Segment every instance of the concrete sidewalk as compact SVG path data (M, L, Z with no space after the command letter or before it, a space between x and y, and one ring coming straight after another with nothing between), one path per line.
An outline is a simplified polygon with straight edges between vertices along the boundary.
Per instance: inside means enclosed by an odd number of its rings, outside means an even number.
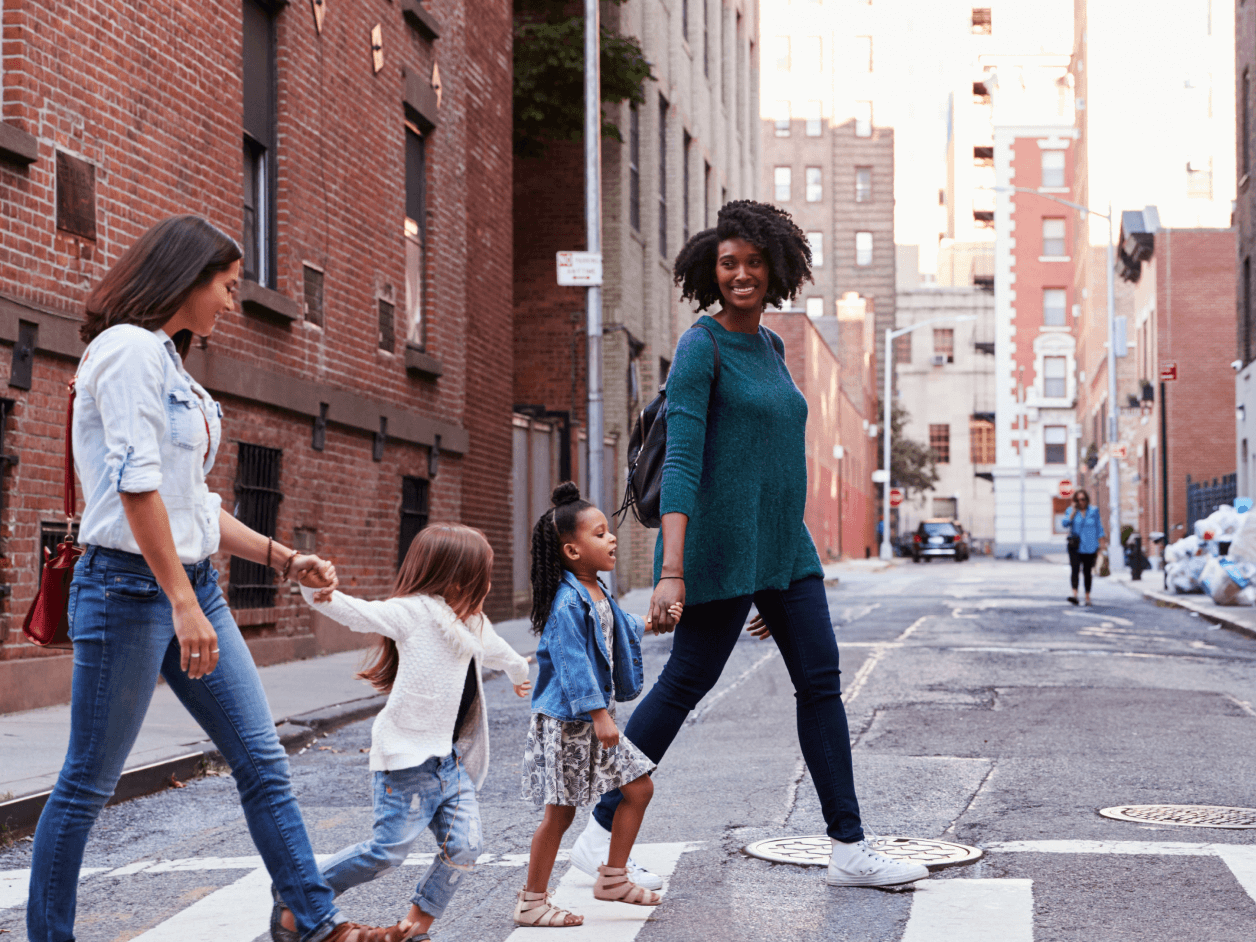
M1256 637L1256 609L1245 606L1219 606L1206 594L1178 594L1163 590L1163 574L1158 571L1145 571L1139 581L1132 581L1127 570L1116 574L1115 581L1132 591L1137 592L1159 604L1180 608L1196 613L1223 627L1250 637Z
M260 668L259 673L283 743L289 752L296 751L331 729L375 714L387 700L368 684L353 677L367 652L358 650ZM61 769L69 737L71 708L67 704L0 716L0 833L20 833L32 829ZM147 716L111 803L148 794L200 773L207 763L221 759L215 747L165 684L157 685ZM538 643L527 619L514 619L494 625L498 634L522 655L534 655ZM618 600L626 611L644 615L651 591L635 590Z

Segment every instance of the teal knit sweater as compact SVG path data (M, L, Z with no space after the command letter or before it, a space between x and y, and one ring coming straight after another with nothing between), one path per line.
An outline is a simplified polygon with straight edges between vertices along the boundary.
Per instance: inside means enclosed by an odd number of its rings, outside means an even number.
M713 391L714 353L710 336L703 330L687 330L681 337L667 381L667 450L662 479L661 512L688 515L684 561L687 604L694 604L748 595L763 589L782 589L800 578L824 573L804 520L807 480L805 449L806 400L794 383L784 361L784 344L778 335L761 326L755 335L728 331L708 315L698 319L718 337L722 375ZM655 548L655 580L661 573L663 541L660 535Z

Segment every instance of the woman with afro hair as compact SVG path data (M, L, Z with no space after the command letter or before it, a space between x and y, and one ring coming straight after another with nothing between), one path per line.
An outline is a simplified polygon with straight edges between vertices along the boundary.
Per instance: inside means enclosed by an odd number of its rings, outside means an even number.
M807 488L805 444L806 402L788 372L781 338L760 324L765 307L792 298L811 277L811 253L804 234L786 212L767 204L739 200L723 206L716 227L695 235L678 254L673 273L683 298L716 313L703 315L680 339L667 381L668 444L662 477L660 538L656 540L655 584L646 624L657 633L676 630L672 650L659 678L631 716L624 734L654 762L659 764L689 714L716 683L754 606L760 615L749 629L776 642L794 685L800 747L815 784L833 848L826 880L837 886L888 886L926 878L927 868L876 852L864 838L854 784L847 720L841 700L839 658L818 555L803 520ZM605 793L571 852L572 863L589 874L605 863L611 823L620 793ZM643 886L662 883L630 862L634 881ZM677 623L669 612L678 602L686 607ZM715 342L721 371L715 382Z

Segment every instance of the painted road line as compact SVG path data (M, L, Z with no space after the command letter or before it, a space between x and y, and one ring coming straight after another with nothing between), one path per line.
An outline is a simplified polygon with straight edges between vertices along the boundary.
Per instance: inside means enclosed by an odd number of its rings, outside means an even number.
M901 942L1009 942L1033 942L1033 914L1032 879L949 879L917 883L914 890L911 912Z
M30 869L20 869L0 872L0 911L25 905L27 901L30 878ZM82 868L80 875L80 880L104 871L109 868Z
M906 629L894 640L875 644L871 652L856 672L851 682L841 696L843 704L849 705L858 695L866 683L870 674L885 655L891 650L901 646L929 616L922 616Z
M270 891L271 879L266 869L258 869L227 886L215 891L131 940L131 942L248 942L268 932L272 901Z
M1216 855L1218 845L1205 843L1077 840L1039 840L1026 841L995 842L983 846L987 852L1010 852L1076 854L1155 855Z
M552 904L586 917L582 926L564 928L561 942L632 942L653 912L655 908L594 900L592 893L594 879L571 866L559 883L552 897ZM666 879L672 875L682 854L702 845L694 843L660 843L633 846L633 857L641 865ZM505 942L527 942L549 939L553 933L550 928L520 928L514 929Z
M1244 888L1252 899L1256 901L1256 846L1223 844L1224 845L1214 845L1217 855L1223 859L1229 867L1237 880Z

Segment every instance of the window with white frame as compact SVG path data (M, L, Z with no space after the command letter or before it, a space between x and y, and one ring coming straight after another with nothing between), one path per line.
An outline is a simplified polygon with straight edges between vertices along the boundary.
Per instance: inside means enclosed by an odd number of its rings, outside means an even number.
M1043 326L1066 326L1066 288L1043 288Z
M855 178L855 202L870 202L872 198L872 168L867 166L856 167Z
M1054 257L1058 258L1067 256L1066 245L1066 230L1065 219L1061 217L1045 217L1042 221L1042 255L1046 257Z
M1044 450L1044 460L1046 464L1065 464L1067 460L1067 426L1044 426L1043 430Z
M872 101L857 101L855 105L855 136L860 137L870 137L872 133Z
M825 300L821 297L808 297L806 300L806 312L809 318L818 318L824 315L825 309Z
M806 137L820 137L822 133L822 102L817 100L805 102Z
M1046 398L1057 399L1065 398L1067 394L1067 357L1061 356L1048 356L1043 358L1043 393Z
M775 102L774 121L775 136L779 138L789 137L791 128L791 103L787 100L779 100Z
M822 170L818 167L807 167L805 171L806 197L806 202L820 202L822 198Z
M811 264L813 268L824 266L823 241L823 233L815 231L806 233L806 237L811 250L812 258Z
M1065 188L1065 153L1061 150L1044 150L1041 154L1041 186L1052 188Z
M872 263L873 249L873 238L871 232L864 231L856 232L856 266L870 266Z
M785 202L790 200L791 196L791 184L792 172L790 167L774 167L774 197L777 202Z

